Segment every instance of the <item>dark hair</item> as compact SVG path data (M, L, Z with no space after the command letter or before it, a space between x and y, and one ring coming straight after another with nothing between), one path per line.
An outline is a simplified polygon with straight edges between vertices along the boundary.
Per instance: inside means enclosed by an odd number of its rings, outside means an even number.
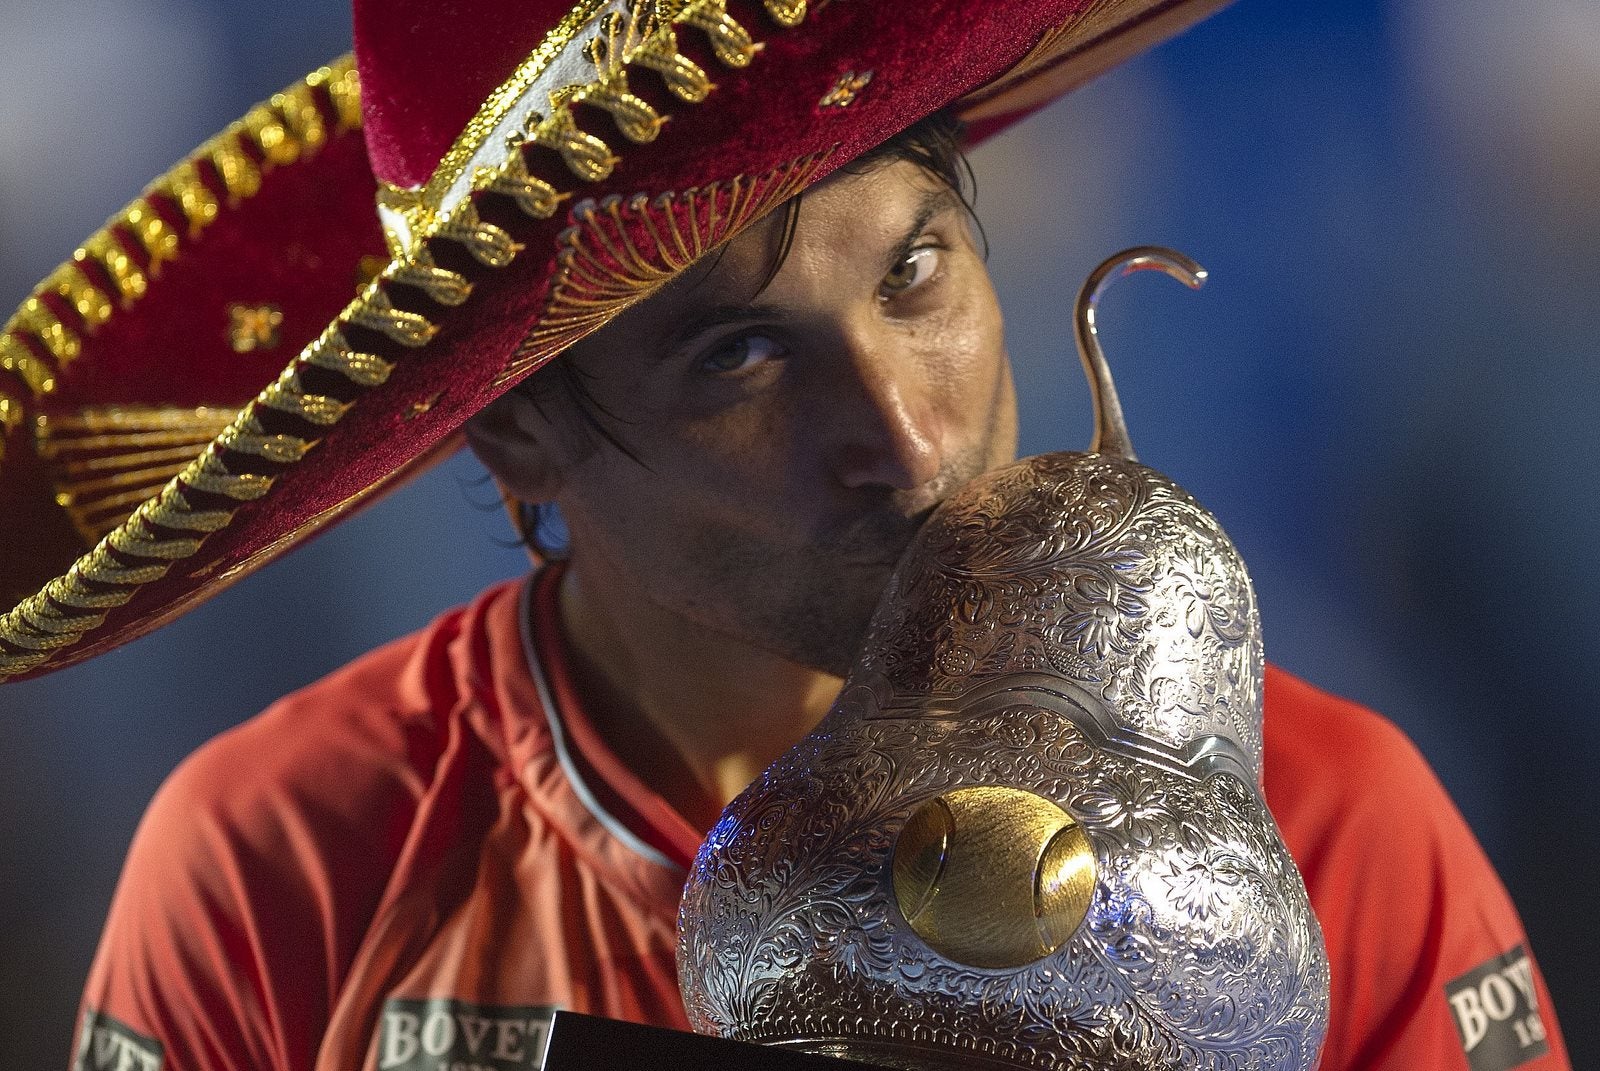
M975 179L961 146L963 124L949 112L939 111L920 120L838 169L847 174L861 175L900 160L912 162L953 191L977 229L986 259L988 250L987 239L974 211ZM538 405L541 394L559 390L575 400L586 423L593 431L638 464L645 465L605 422L618 420L590 391L585 372L573 362L558 358L514 388ZM518 503L517 517L521 540L543 558L564 557L567 551L565 526L551 503ZM756 294L765 291L782 268L792 250L804 192L791 197L777 210L783 213L782 227L772 260ZM727 245L715 255L719 260Z

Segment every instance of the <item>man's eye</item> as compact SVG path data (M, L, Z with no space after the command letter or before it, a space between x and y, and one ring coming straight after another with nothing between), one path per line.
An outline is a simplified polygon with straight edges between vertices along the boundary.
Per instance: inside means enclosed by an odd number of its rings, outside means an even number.
M912 250L910 254L885 276L880 284L880 293L885 296L894 296L910 290L926 282L937 270L939 250L935 247L929 246Z
M719 345L702 358L700 365L702 371L719 374L742 371L779 355L781 348L777 342L770 337L753 334L740 336Z

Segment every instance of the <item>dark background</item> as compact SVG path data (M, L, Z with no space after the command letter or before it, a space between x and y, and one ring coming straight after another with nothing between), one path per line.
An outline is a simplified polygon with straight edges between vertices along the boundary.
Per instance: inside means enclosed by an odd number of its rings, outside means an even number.
M1153 274L1124 283L1106 302L1102 326L1140 456L1181 480L1225 522L1253 568L1272 660L1389 713L1423 748L1483 841L1522 911L1580 1068L1600 1055L1592 927L1600 803L1593 788L1600 738L1594 711L1600 532L1600 257L1600 6L1589 0L1404 0L1299 4L1247 0L1077 94L976 153L980 198L1024 400L1025 452L1087 445L1090 421L1064 310L1083 275L1104 255L1133 243L1171 243L1210 267L1213 281L1197 295ZM290 690L524 566L474 462L461 458L154 636L79 668L0 692L0 1065L46 1068L65 1064L78 994L134 822L161 779L193 747ZM4 1L0 43L0 307L8 308L144 183L252 104L348 47L348 16L336 0L247 5L192 0Z

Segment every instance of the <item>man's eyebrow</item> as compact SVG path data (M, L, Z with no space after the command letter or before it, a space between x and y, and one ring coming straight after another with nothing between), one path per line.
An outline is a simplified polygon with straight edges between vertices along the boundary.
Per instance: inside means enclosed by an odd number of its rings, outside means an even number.
M656 361L664 360L690 339L718 328L753 322L779 320L790 311L786 307L771 303L740 304L725 303L704 307L685 317L676 329L667 334L655 353ZM931 221L943 211L961 211L961 201L948 186L940 183L938 187L925 190L917 202L916 214L898 242L885 258L883 269L885 274L899 265L909 256L916 242Z
M781 318L788 310L779 305L768 303L744 304L731 303L708 306L687 317L679 326L666 337L665 342L657 351L657 359L664 359L689 339L716 328L745 323Z
M899 242L886 259L884 266L885 274L899 266L910 255L917 240L934 217L947 210L959 210L962 206L960 200L949 186L941 182L938 186L924 191L918 203L916 215Z

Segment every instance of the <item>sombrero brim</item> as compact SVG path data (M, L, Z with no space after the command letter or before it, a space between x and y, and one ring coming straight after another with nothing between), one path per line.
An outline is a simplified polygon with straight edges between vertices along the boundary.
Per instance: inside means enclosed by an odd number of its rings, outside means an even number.
M318 72L248 114L151 187L46 280L0 334L0 503L10 549L0 575L0 680L65 667L144 633L260 567L444 454L464 422L496 396L789 197L921 117L952 105L978 140L1216 8L1226 0L1068 0L900 5L788 0L699 0L671 7L583 2L485 103L421 189L382 191L383 230L369 208L378 189L361 139L355 70L348 60Z

